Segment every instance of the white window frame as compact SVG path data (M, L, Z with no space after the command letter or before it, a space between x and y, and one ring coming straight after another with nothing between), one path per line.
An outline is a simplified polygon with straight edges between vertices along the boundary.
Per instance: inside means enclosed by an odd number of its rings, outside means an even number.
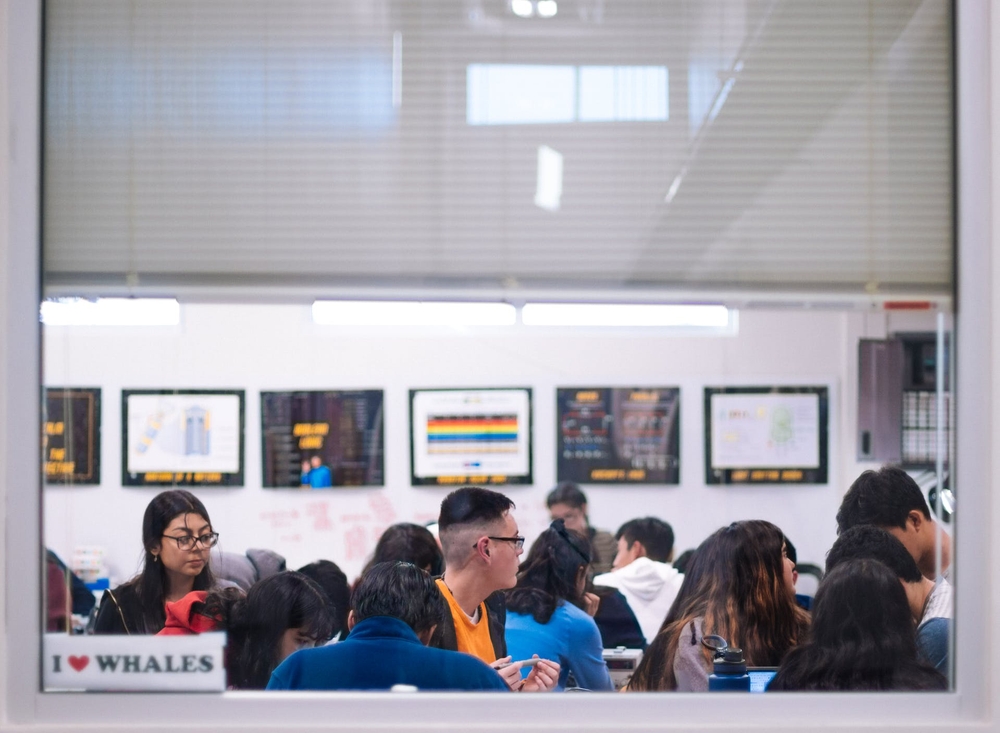
M0 171L0 307L0 515L2 640L0 644L0 730L83 730L83 726L114 725L136 730L237 727L246 731L268 731L295 725L314 730L356 729L363 721L367 730L435 730L456 725L465 730L489 724L519 730L677 729L697 726L703 731L756 727L808 730L859 728L910 732L915 725L944 729L993 723L990 699L999 699L1000 621L994 598L997 579L992 561L1000 547L1000 507L990 498L1000 486L1000 471L993 470L994 424L1000 425L1000 407L993 407L993 363L1000 364L1000 264L993 259L992 205L1000 214L1000 203L991 200L991 119L1000 120L1000 50L991 58L991 40L1000 49L1000 4L975 0L956 1L957 130L958 220L957 444L956 479L961 486L957 548L956 692L947 694L698 696L694 695L444 695L227 693L223 695L43 693L39 691L41 597L39 447L40 363L39 193L40 0L11 0L0 5L0 123L4 154Z

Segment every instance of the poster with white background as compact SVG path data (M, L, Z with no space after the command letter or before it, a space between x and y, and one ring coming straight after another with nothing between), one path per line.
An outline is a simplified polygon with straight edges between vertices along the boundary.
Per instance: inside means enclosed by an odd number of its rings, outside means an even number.
M128 485L161 484L192 485L211 484L242 485L244 395L242 391L212 391L190 390L172 391L124 390L123 395L123 484Z
M432 390L411 390L412 476L414 484L464 482L475 477L486 477L491 483L531 483L531 389Z
M820 464L820 423L819 396L815 394L783 394L779 393L739 394L711 394L711 467L715 469L738 468L817 468Z

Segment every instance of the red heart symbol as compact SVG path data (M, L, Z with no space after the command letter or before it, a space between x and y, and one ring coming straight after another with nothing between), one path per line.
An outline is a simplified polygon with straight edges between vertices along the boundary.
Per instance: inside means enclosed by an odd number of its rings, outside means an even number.
M78 672L79 672L86 668L90 661L89 656L71 656L68 657L68 661L71 667Z

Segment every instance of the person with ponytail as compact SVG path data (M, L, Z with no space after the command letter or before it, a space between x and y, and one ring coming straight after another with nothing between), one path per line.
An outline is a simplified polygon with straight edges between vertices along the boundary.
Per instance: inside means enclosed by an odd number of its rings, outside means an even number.
M593 616L597 609L598 599L585 591L592 557L590 543L584 534L566 529L563 519L557 519L538 538L520 567L515 588L506 592L507 613L505 632L508 653L516 660L528 659L536 654L542 658L560 662L561 669L556 690L565 690L570 673L579 688L608 691L615 689L602 656L603 644Z
M126 583L104 593L95 622L94 634L154 635L165 626L166 616L165 604L180 600L193 591L209 591L217 585L209 563L210 550L218 541L219 535L214 531L207 511L201 501L187 490L168 490L155 496L145 510L142 527L144 554L142 571Z

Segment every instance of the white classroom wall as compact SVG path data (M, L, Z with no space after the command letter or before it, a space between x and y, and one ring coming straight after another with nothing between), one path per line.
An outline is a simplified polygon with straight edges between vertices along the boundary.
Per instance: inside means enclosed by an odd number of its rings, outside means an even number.
M555 482L555 389L562 386L681 386L681 478L679 486L585 486L593 525L613 531L629 518L651 514L667 519L675 529L677 552L695 546L714 529L736 519L763 518L777 523L797 545L800 561L821 563L835 536L835 513L844 490L861 470L874 466L856 462L857 339L880 338L893 331L934 330L933 314L844 311L741 311L738 336L675 337L627 331L499 329L345 329L313 325L307 305L183 305L181 326L142 329L48 327L44 336L44 382L51 386L102 387L101 486L45 488L44 527L46 545L68 560L78 545L106 547L113 580L123 581L136 571L141 557L141 515L157 489L121 487L121 388L234 388L246 390L245 487L194 489L208 509L224 550L241 551L254 546L275 549L287 558L290 569L320 558L333 559L353 578L367 560L381 531L392 522L432 520L447 489L410 487L408 389L416 387L533 387L534 485L504 488L517 504L516 517L529 542L547 525L544 497ZM702 387L744 384L824 384L830 386L830 483L820 486L705 486ZM385 487L310 491L261 489L260 390L379 388L385 391Z

